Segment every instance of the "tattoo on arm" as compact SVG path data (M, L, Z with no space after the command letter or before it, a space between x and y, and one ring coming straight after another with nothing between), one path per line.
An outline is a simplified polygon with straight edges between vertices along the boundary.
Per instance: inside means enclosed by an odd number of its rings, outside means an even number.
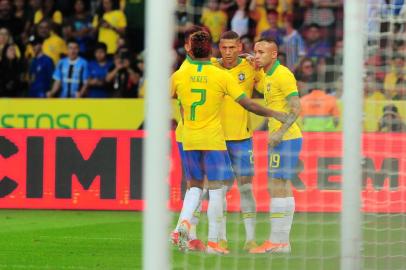
M286 119L286 120L282 125L280 129L281 130L284 132L286 132L295 122L299 115L301 110L300 101L299 97L298 96L294 96L290 98L289 103L290 110L288 114L287 112Z

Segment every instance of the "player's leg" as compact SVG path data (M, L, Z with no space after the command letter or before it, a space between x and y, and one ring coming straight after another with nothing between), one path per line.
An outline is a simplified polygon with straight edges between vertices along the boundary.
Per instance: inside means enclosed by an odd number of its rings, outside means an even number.
M185 154L183 148L183 146L181 142L177 142L177 145L180 158L182 171L183 175L183 179L186 179L186 186L185 197L189 191L190 185L189 181L187 181L188 178L186 174L185 167ZM179 215L176 227L175 228L171 233L170 239L171 237L172 244L177 245L178 243L179 238L179 234L178 232L179 226L182 220L181 221L181 216Z
M301 139L294 140L283 141L273 149L269 151L269 173L270 181L269 185L271 198L270 213L271 232L268 240L258 248L251 251L253 253L278 252L290 252L290 245L289 236L293 218L294 204L294 199L292 193L289 179L291 179L297 165L299 155L301 147Z
M289 155L285 169L286 172L284 176L287 181L285 183L286 212L284 219L283 240L290 244L290 233L293 221L293 218L295 210L295 199L292 191L291 180L293 176L296 172L299 159L299 155L301 151L302 147L302 138L291 140L288 141L288 150L286 151Z
M255 239L256 213L256 203L253 195L252 186L252 180L254 173L254 164L252 138L240 141L231 141L227 142L227 147L232 163L233 170L236 176L237 181L240 193L241 210L245 228L246 235L246 239L244 247L244 250L249 250L257 246Z
M197 208L201 200L201 198L203 187L204 171L201 165L203 157L202 151L185 151L185 170L190 187L188 191L185 195L182 208L180 215L180 219L181 221L178 228L179 237L179 241L178 246L183 250L188 249L188 242L190 239L190 233L191 225L193 214Z
M227 151L205 151L205 170L208 181L209 201L207 213L209 222L208 237L208 244L207 253L227 254L228 250L220 247L219 244L220 236L222 228L224 211L223 207L224 199L224 191L223 186L228 184L226 183L234 179L234 175L232 171L230 158Z

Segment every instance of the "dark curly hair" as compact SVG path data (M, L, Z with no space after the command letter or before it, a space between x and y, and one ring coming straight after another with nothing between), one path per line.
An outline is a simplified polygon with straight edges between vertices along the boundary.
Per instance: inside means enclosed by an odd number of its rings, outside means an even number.
M210 34L204 31L199 31L194 33L193 33L190 38L191 44L191 49L192 53L195 58L206 58L210 56L211 50L212 39Z

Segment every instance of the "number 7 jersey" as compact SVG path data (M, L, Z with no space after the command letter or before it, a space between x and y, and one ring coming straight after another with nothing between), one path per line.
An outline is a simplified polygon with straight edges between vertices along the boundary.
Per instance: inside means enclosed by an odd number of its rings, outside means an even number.
M171 79L171 95L178 99L183 109L183 118L182 141L184 150L226 150L225 138L221 123L221 118L220 113L225 95L228 95L232 98L237 101L246 95L245 94L235 79L226 71L220 69L212 65L210 61L195 61L189 58L187 58L188 64L174 73Z

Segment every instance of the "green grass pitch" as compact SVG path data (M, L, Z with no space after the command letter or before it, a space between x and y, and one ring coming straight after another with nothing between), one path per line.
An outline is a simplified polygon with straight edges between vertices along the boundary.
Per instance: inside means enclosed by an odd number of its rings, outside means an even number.
M111 270L142 269L142 212L90 211L44 211L0 210L0 269L50 269L55 270L62 269L81 270L88 269ZM241 251L244 241L244 230L239 214L228 214L228 231L231 254L224 256L208 255L197 253L182 253L171 247L171 270L188 269L196 270L201 269L275 269L279 270L288 269L334 270L339 268L340 240L340 215L333 214L297 213L295 217L291 238L292 242L292 255L248 255ZM364 215L364 223L363 269L406 269L406 215L395 214L389 215ZM259 242L267 237L269 229L266 214L258 214L257 237ZM203 216L198 234L205 240L207 233L207 219ZM176 223L177 213L173 217L173 223Z

